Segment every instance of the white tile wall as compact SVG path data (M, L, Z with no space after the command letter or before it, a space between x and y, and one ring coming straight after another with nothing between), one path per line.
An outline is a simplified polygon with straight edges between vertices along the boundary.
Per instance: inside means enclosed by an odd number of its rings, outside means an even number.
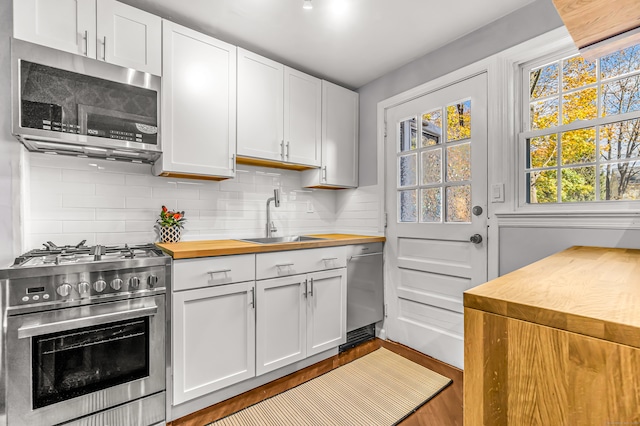
M380 205L381 189L379 185L361 187L354 189L337 191L336 208L336 231L340 232L367 235L377 235L383 232L380 228L380 218L382 214Z
M88 244L107 244L140 243L158 241L154 226L162 205L174 210L184 210L187 219L182 240L258 237L264 235L266 199L273 195L273 188L280 188L282 192L281 207L272 209L272 216L280 235L321 232L334 232L336 228L336 191L301 189L300 172L239 165L236 179L218 182L178 179L153 176L149 165L30 153L29 157L30 191L26 194L25 229L25 250L41 247L43 242L51 241L57 244L76 244L85 238ZM371 213L364 213L367 198L364 194L355 196L355 207L340 213L345 224L353 222L356 229L364 229L357 217L360 211L363 218ZM374 220L366 218L366 225Z

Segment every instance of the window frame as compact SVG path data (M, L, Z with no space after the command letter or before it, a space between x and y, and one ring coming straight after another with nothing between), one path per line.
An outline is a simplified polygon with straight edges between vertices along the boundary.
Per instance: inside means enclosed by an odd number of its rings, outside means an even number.
M535 69L559 61L559 69L562 70L562 61L580 54L570 40L565 39L560 43L550 47L538 49L536 53L513 62L513 78L515 105L514 111L516 155L515 175L517 186L515 207L517 212L539 214L617 212L628 212L639 208L638 200L600 200L577 202L562 202L561 199L553 203L531 203L527 201L528 183L527 174L530 169L541 169L527 166L527 140L536 137L555 134L559 136L568 131L590 128L633 119L640 119L640 111L611 115L603 117L599 115L590 120L578 120L562 125L562 94L590 87L598 88L603 82L598 74L596 82L565 92L560 92L562 82L559 78L558 103L558 126L544 129L529 130L530 118L529 72ZM558 171L558 191L560 190L561 170L582 165L563 166L559 160L556 165L547 169ZM599 176L599 166L607 162L601 162L596 145L596 159L583 165L596 167L596 176ZM601 99L599 95L596 100L599 114ZM606 81L612 81L625 77L621 76ZM596 195L599 187L596 177ZM597 66L596 73L601 70ZM558 137L558 147L561 141Z

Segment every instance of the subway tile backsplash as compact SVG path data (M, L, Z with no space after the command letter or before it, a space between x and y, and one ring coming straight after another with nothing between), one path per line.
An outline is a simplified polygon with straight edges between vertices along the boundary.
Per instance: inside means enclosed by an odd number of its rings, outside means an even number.
M149 165L31 153L26 169L28 186L25 202L25 250L41 247L47 240L59 244L76 244L85 238L88 244L101 244L144 243L159 240L154 226L162 205L174 210L184 210L187 219L182 240L259 237L264 235L266 200L273 195L273 188L281 188L282 200L280 208L271 207L273 219L278 229L277 235L333 232L354 225L353 232L375 233L377 223L365 209L375 204L366 190L349 191L354 195L337 195L335 191L301 189L300 172L239 165L236 179L218 182L180 179L153 176ZM354 206L336 208L336 197L352 202Z

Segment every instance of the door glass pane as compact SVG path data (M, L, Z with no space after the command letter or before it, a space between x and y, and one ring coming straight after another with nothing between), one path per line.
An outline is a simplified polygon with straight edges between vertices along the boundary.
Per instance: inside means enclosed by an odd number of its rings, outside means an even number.
M417 179L417 154L411 154L398 157L400 164L399 163L400 176L399 183L401 187L412 186L416 185Z
M417 121L415 117L411 119L400 122L400 152L412 150L417 148Z
M635 161L631 162L601 165L600 176L600 196L602 200L636 200L640 199L640 164Z
M463 186L446 187L446 204L447 208L446 217L446 222L471 222L471 185L461 185Z
M400 222L417 222L417 209L416 190L408 190L406 191L399 191L399 216Z
M442 220L441 214L442 208L442 188L427 188L421 190L421 222L441 222Z
M446 108L447 112L447 141L454 141L471 138L471 100L467 100L462 102L447 106Z
M149 319L145 318L77 329L32 338L33 351L32 364L33 409L42 407L145 377L149 375Z
M421 147L433 146L442 143L442 109L437 109L423 114L422 117L422 132Z
M471 147L470 143L464 143L464 144L453 146L447 148L447 181L450 182L471 180Z
M421 183L424 185L440 183L442 182L442 163L441 159L442 153L442 148L438 148L422 152L422 176Z

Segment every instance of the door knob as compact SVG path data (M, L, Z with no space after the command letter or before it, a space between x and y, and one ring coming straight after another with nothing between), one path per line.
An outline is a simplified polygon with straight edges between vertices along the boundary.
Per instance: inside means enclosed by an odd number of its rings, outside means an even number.
M476 216L478 216L482 214L483 212L483 210L481 206L474 206L472 209L472 213Z
M479 234L475 234L470 237L470 242L474 243L475 244L480 244L483 240L482 236Z

